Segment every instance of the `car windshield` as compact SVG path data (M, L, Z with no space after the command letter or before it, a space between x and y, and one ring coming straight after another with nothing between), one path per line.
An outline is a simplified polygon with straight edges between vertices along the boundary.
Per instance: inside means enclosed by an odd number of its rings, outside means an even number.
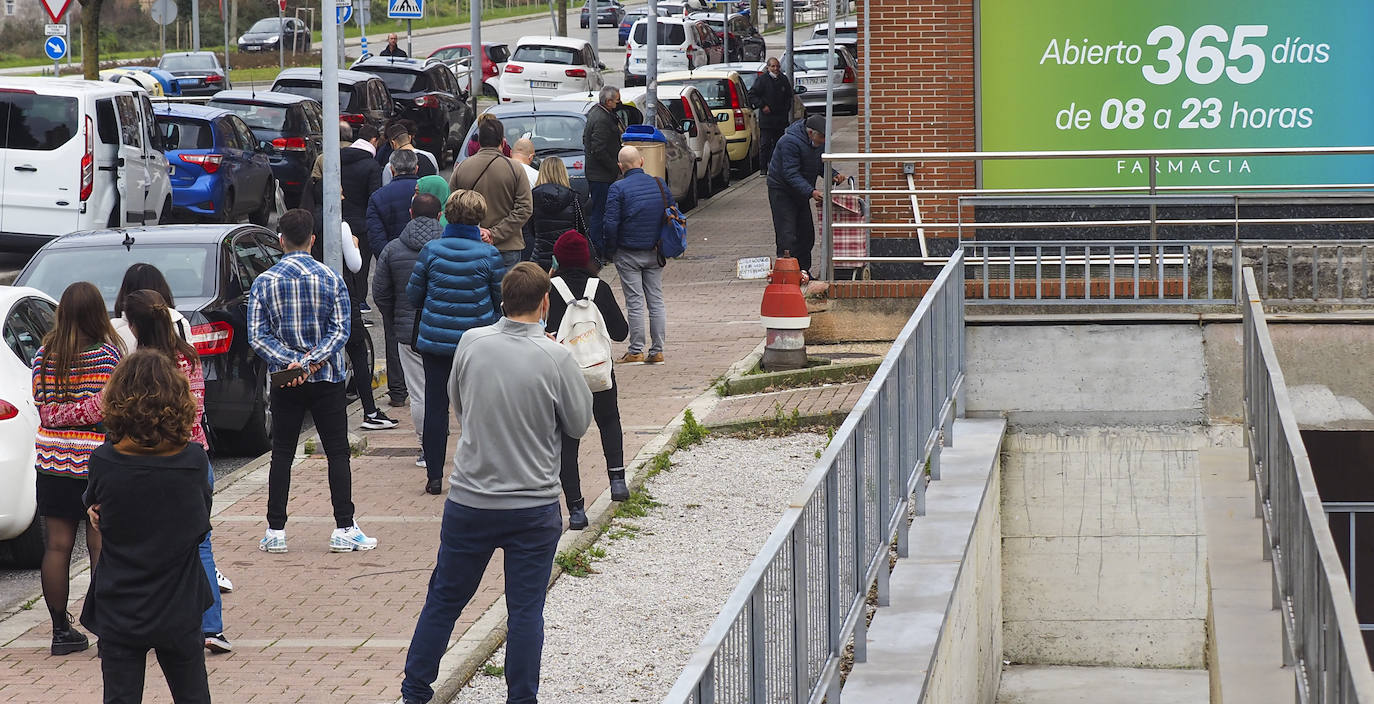
M685 79L661 82L662 85L681 85L694 87L700 91L708 106L713 110L730 108L729 82L725 79L710 79L700 78L698 79Z
M9 117L4 135L4 146L10 149L49 151L56 149L71 140L77 133L79 111L76 98L24 93L0 93L0 111L8 111Z
M753 71L741 69L738 73L745 88L746 92L752 90L754 84L762 75L762 71Z
M657 22L658 37L657 41L660 46L669 45L677 46L685 43L685 32L682 24L675 23ZM635 25L633 32L633 41L637 44L647 44L647 22L641 22Z
M431 54L429 58L435 58L446 61L453 59L466 57L470 55L470 50L466 47L450 47L437 50Z
M213 70L218 68L215 57L210 54L187 54L185 55L174 55L164 56L159 62L159 68L173 71L182 70Z
M386 85L390 93L406 93L427 90L424 74L408 71L368 67L367 72L379 76Z
M205 150L212 149L214 145L213 131L209 123L201 120L186 118L160 116L156 118L158 132L162 135L166 151L187 150Z
M166 279L175 299L209 298L215 294L215 282L211 274L214 261L214 246L207 244L168 244L134 245L129 248L116 244L102 247L58 248L38 252L26 273L23 283L58 298L71 283L82 280L92 282L100 291L108 308L112 308L126 269L136 263L148 263L157 267Z
M827 52L823 50L807 52L797 51L794 56L794 62L799 70L810 71L824 71L827 67ZM843 62L839 51L837 49L833 63L833 67L837 69L843 67Z
M280 131L285 127L288 111L286 106L231 102L224 102L211 100L207 105L233 112L243 119L250 128Z
M279 20L274 18L265 18L256 22L248 29L247 33L265 33L278 32L280 27Z
M502 116L501 121L504 127L506 139L511 144L523 137L528 137L533 143L537 151L556 149L583 149L583 132L585 124L585 118L566 115L540 114L526 115Z
M273 86L272 91L307 97L319 103L322 99L322 90L320 82L292 81L286 81ZM339 102L340 110L346 111L352 96L352 86L340 84L339 89Z
M576 50L569 47L546 45L520 45L515 51L512 60L521 62L566 65L572 65L578 63Z

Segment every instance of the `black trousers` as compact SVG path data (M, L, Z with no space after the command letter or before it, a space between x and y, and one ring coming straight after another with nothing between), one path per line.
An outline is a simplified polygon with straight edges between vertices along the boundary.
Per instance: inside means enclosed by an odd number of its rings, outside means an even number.
M207 677L203 635L196 629L182 636L159 643L125 643L103 636L98 640L104 691L103 704L139 704L143 701L144 681L147 650L154 649L175 704L209 704L211 700Z
M613 371L611 389L593 393L593 416L599 431L608 470L614 469L621 470L624 466L623 437L622 426L618 408L617 387ZM581 489L578 456L580 440L563 434L561 454L560 481L567 501L574 502L583 498Z
M773 152L777 142L785 132L786 126L775 128L760 128L760 162L762 171L766 173L769 169Z
M421 353L425 376L425 403L424 426L422 436L422 448L426 463L427 480L443 478L446 459L446 446L449 433L450 403L448 385L453 366L453 356Z
M358 308L358 301L351 301L352 305L350 329L350 335L345 345L345 351L354 370L353 391L358 395L365 414L370 415L378 411L371 387L372 369L368 362L365 337L370 334L362 322L362 316Z
M387 376L388 394L391 399L399 403L405 400L409 394L403 369L400 362L399 343L394 333L393 321L383 316L386 372Z
M287 508L291 479L290 471L306 411L312 416L327 458L327 474L336 527L345 528L353 525L355 511L351 496L351 471L344 386L342 382L308 382L299 386L273 389L270 398L272 417L272 454L269 472L267 518L269 527L277 530L284 529L287 519Z
M815 243L815 228L810 199L801 199L789 190L770 186L768 192L775 233L776 255L781 258L787 252L797 259L801 270L809 272L812 264L811 253Z

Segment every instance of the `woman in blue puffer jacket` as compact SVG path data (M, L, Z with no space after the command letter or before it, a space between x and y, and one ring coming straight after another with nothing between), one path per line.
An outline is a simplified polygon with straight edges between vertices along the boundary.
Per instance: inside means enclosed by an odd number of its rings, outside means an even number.
M425 373L425 411L422 443L427 473L426 492L441 495L449 424L449 403L448 382L456 349L464 331L493 324L500 318L500 282L505 272L501 256L494 246L484 241L478 224L485 215L486 203L483 195L471 190L458 190L450 194L444 209L448 224L439 238L426 243L420 251L406 290L407 296L418 311L413 346L421 355Z

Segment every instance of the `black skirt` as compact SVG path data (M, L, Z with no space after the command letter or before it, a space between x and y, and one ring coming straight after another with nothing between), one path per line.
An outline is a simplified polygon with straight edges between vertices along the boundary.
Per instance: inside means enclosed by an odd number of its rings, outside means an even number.
M88 483L86 479L59 476L42 473L36 473L36 494L37 512L39 516L76 520L87 519L86 508L83 497Z

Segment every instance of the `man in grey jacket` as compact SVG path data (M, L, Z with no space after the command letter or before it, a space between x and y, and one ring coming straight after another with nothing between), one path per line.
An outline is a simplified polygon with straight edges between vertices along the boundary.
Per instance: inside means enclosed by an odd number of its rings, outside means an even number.
M542 651L544 598L562 525L559 473L562 436L583 437L591 421L592 396L580 370L568 352L546 335L540 322L548 315L550 279L543 269L530 261L514 265L500 283L505 317L495 324L466 331L458 344L449 381L450 398L462 426L441 527L440 546L424 604L408 651L401 691L405 704L425 704L433 697L432 685L456 621L476 590L495 548L504 552L508 628L505 673L509 703L536 703Z

